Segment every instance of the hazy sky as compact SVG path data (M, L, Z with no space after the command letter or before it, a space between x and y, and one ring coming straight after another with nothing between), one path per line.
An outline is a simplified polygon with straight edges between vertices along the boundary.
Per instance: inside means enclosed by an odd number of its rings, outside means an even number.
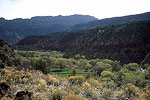
M122 16L126 15L142 13L150 11L150 0L0 0L0 17L3 17L7 19L22 18L29 18L35 16L48 16L65 15L80 14L87 15L91 15L96 17L100 19L105 18L118 16Z

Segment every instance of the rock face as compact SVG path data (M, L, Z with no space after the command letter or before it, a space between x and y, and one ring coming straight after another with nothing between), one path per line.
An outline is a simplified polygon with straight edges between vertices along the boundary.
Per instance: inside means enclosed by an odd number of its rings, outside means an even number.
M109 18L93 21L88 23L80 24L76 25L71 28L70 27L70 31L77 30L90 29L103 26L112 25L123 24L129 22L135 21L150 20L150 12L148 12L146 13L133 15L118 17Z
M30 19L21 19L21 18L10 20L6 20L2 18L0 18L0 38L8 42L6 43L12 44L18 42L18 40L22 39L23 37L31 35L42 35L51 33L56 32L61 32L65 31L71 27L77 24L86 23L91 21L98 20L98 19L92 16L84 15L72 15L68 16L41 16L33 17Z
M15 66L19 65L20 62L18 58L17 57L17 56L10 47L11 46L7 45L7 43L5 41L1 40L0 41L0 68L4 68L6 66L11 66L15 65Z

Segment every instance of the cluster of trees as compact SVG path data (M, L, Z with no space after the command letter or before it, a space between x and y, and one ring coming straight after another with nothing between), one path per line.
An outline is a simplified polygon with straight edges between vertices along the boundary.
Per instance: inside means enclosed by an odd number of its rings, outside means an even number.
M98 78L98 80L108 83L109 87L121 86L130 83L137 86L141 88L143 88L149 85L150 79L150 65L148 64L146 64L142 67L140 66L136 63L132 63L121 65L119 61L115 61L106 59L102 60L96 59L89 60L85 59L82 59L76 60L72 58L68 59L64 58L56 58L50 57L49 62L50 60L50 66L46 67L46 61L45 61L41 59L37 60L38 59L34 60L39 62L34 62L36 63L34 66L36 69L41 70L45 73L45 72L49 70L46 69L50 69L52 67L57 67L61 69L61 70L64 68L68 68L73 69L74 66L76 66L81 69L88 71L93 71L97 73L95 74ZM43 67L40 66L44 66L45 69L43 69Z
M34 51L34 56L33 55L28 55L28 58L30 62L31 60L32 67L38 70L41 70L44 74L50 73L50 69L53 68L57 68L61 70L66 69L64 68L71 69L78 68L85 71L91 71L95 72L95 76L97 76L98 80L109 83L108 84L108 87L121 86L130 83L137 86L142 88L150 85L150 64L146 64L142 66L136 63L121 64L119 61L115 61L107 59L85 59L87 58L83 55L78 54L76 55L72 58L63 58L63 56L57 57L61 54L55 51L53 53L50 54L54 54L55 53L55 56L46 55L48 53L46 52L45 52L45 56L43 51L42 53L41 53ZM44 56L35 56L38 54L43 54ZM30 53L33 51L25 51ZM17 52L21 52L23 51L19 51ZM30 57L31 56L33 57Z

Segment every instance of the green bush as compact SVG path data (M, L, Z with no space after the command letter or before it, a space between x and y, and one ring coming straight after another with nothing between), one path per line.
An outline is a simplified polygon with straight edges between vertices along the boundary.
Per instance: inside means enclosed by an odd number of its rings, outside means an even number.
M49 69L48 69L46 61L40 58L33 58L33 59L32 63L34 68L41 71L45 74L47 74L49 71Z
M124 67L128 69L130 71L135 71L139 69L139 65L136 63L128 63L130 64L125 64Z
M106 59L104 60L100 61L111 65L112 67L112 71L119 71L121 68L120 62L119 61L115 61Z
M55 92L54 94L53 92L52 99L53 100L61 100L62 98L62 94L59 92Z
M112 68L113 67L109 64L108 64L101 62L97 62L95 66L93 68L94 72L95 70L100 77L102 71L107 70L111 70Z
M103 71L101 74L101 81L107 81L108 82L112 80L115 81L117 78L114 73L113 73L109 71Z

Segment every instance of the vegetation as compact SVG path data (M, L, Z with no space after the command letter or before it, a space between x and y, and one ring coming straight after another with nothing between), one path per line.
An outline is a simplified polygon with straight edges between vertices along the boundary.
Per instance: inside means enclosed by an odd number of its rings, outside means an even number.
M150 21L141 21L137 22L132 22L125 24L114 26L112 25L104 27L81 31L71 32L58 33L45 36L36 36L27 37L20 42L19 42L17 46L18 48L22 47L23 50L12 50L4 41L0 40L0 100L150 100L150 62L146 61L149 56L149 43ZM30 49L32 51L26 51L26 49Z
M69 79L72 84L78 82L80 84L83 82L79 82L78 77L83 76L87 79L94 78L99 80L102 82L106 82L109 84L108 87L114 87L128 85L126 84L130 83L142 89L143 89L149 84L150 74L150 66L149 64L145 64L143 67L143 68L136 63L122 64L118 61L115 61L107 59L84 59L87 57L82 57L78 55L80 54L77 55L73 58L63 58L64 53L53 51L48 52L34 51L21 51L17 50L14 52L21 54L22 56L25 55L23 60L27 60L30 62L31 62L32 69L34 69L42 71L44 73L48 74L48 73L52 74L56 74L61 77L70 77L70 79ZM69 76L74 75L71 77ZM83 80L85 79L80 79Z
M108 59L117 60L121 62L122 63L141 63L146 55L148 54L149 46L150 34L149 36L150 28L150 21L138 21L134 22L130 22L126 24L118 25L111 25L88 30L82 30L78 31L66 32L51 34L47 36L30 36L23 39L16 45L17 50L18 49L31 50L52 50L61 51L64 53L64 57L66 58L75 57L77 60L81 58L92 59L100 58L101 59ZM119 69L119 66L115 66L118 67L116 70Z

